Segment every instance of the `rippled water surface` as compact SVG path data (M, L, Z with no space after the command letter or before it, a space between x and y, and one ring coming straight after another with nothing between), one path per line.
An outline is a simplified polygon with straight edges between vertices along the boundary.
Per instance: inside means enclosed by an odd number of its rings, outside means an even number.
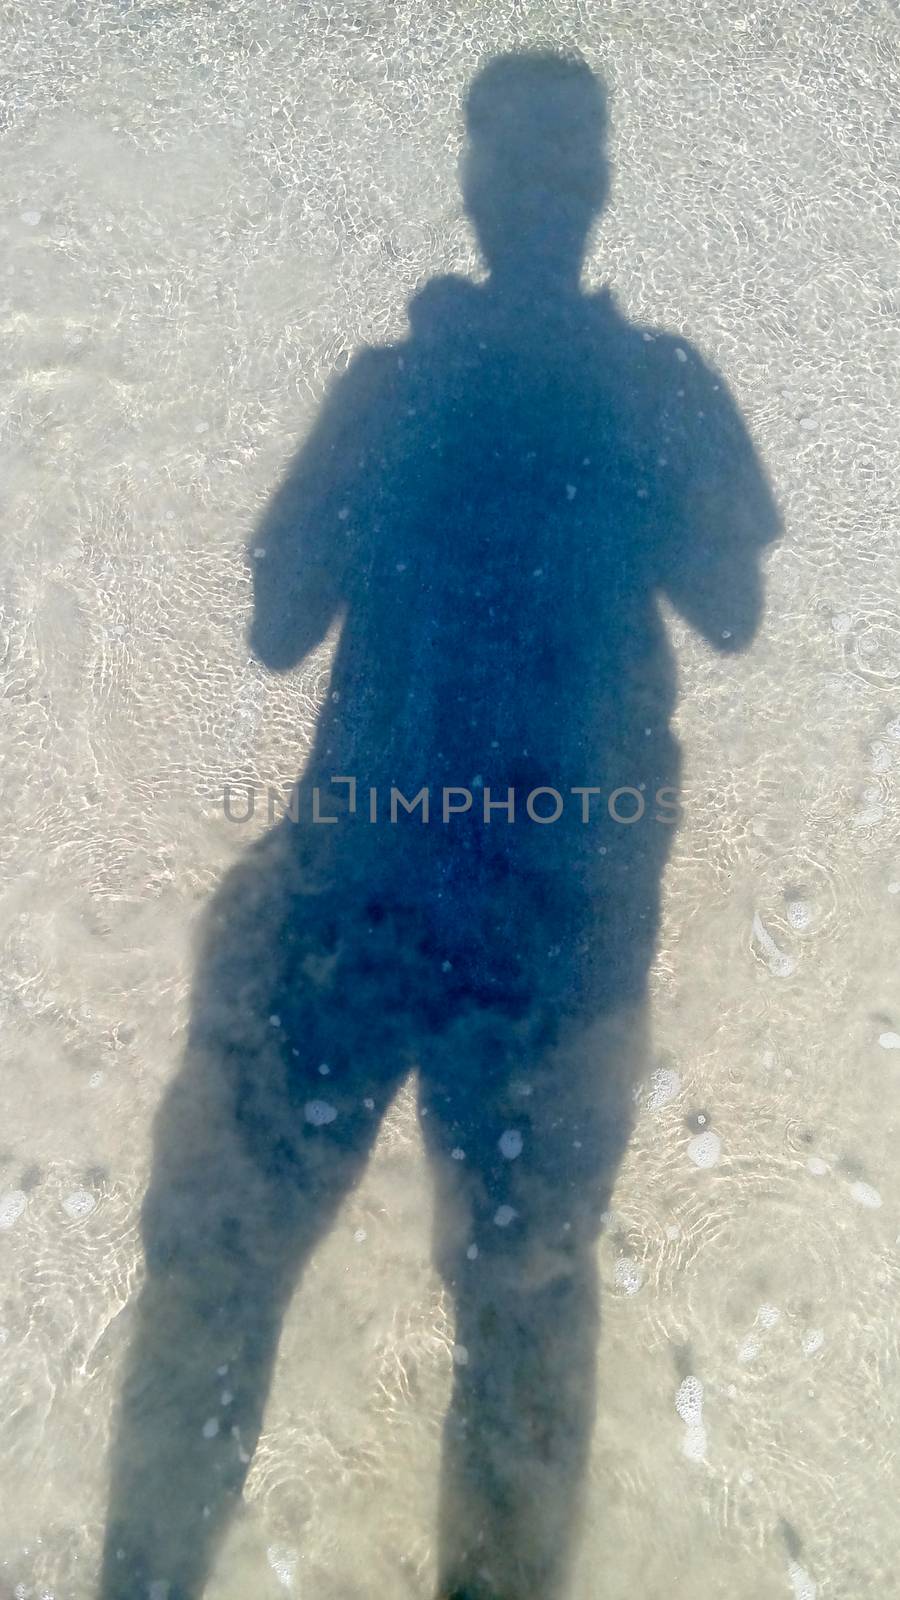
M361 349L406 339L408 302L434 277L483 274L458 182L462 97L481 65L503 51L576 47L610 90L612 193L584 266L584 291L610 286L623 321L660 330L723 376L763 463L785 530L764 552L765 611L748 649L725 653L670 604L664 611L677 670L683 820L670 846L640 1057L625 1096L634 1127L595 1225L601 1311L593 1426L566 1594L573 1599L883 1600L897 1568L900 1010L896 950L900 897L900 651L897 438L897 12L889 0L830 5L700 3L309 4L48 2L3 11L0 326L3 332L0 1009L5 1116L0 1143L0 1496L0 1595L76 1600L97 1596L112 1467L121 1394L174 1349L209 1381L197 1427L149 1398L141 1426L166 1442L169 1482L203 1487L225 1448L242 1455L233 1363L209 1313L141 1335L141 1203L151 1179L157 1109L154 1203L163 1207L186 1151L197 1176L194 1287L225 1304L205 1197L218 1195L261 1273L277 1222L218 1136L209 1076L181 1077L189 1021L203 1032L202 927L219 906L239 976L266 980L268 949L250 912L265 816L239 827L223 815L223 784L290 784L332 707L332 628L293 673L272 675L248 648L255 531L330 383ZM447 1060L472 1042L449 1032L443 1065L379 1081L387 1106L369 1160L326 1208L301 1287L286 1298L259 1442L207 1589L212 1600L282 1593L332 1600L391 1592L427 1600L438 1581L442 1423L454 1385L478 1384L478 1343L464 1343L434 1240L449 1232L417 1083L438 1102ZM550 1164L543 1212L578 1233L578 1182ZM130 1592L180 1600L164 1533ZM326 1072L304 1099L304 1137L326 1138L340 1095ZM556 1102L541 1077L504 1082L504 1098L534 1090L533 1129L556 1127ZM516 1229L496 1191L491 1272ZM515 1111L500 1156L527 1173ZM326 932L303 971L325 984ZM402 963L383 1009L408 992Z

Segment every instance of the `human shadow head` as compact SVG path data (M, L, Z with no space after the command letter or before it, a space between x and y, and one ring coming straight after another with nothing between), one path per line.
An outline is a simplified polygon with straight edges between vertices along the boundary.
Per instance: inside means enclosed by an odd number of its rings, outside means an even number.
M609 188L609 165L606 153L607 99L604 86L582 58L547 51L502 54L489 62L473 80L463 106L467 140L461 163L462 193L493 281L541 280L546 284L576 288L590 227L606 204Z

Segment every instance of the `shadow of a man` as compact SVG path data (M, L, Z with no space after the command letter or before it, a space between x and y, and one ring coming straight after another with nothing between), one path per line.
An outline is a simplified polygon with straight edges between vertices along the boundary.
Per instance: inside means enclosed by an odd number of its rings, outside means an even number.
M484 283L450 277L430 282L412 301L407 341L361 352L338 381L255 537L253 650L275 672L293 668L339 623L339 641L295 820L276 825L225 879L206 916L185 1065L157 1117L154 1175L142 1214L147 1270L118 1422L103 1600L130 1600L158 1582L171 1600L199 1596L256 1444L284 1307L312 1250L361 1171L399 1082L416 1069L423 1134L436 1182L435 1260L455 1299L458 1362L445 1440L438 1561L440 1597L553 1600L566 1580L592 1423L597 1310L595 1241L629 1130L643 1051L645 990L678 787L674 666L656 600L664 595L716 650L733 653L750 643L761 613L760 549L778 534L778 515L750 441L723 383L683 341L624 321L608 291L585 296L579 282L587 236L608 192L603 89L583 62L539 53L496 58L473 82L466 103L465 199L489 270Z

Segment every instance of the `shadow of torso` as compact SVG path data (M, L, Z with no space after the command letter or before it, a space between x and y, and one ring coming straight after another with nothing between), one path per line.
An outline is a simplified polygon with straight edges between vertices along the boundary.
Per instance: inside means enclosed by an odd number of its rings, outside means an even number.
M426 959L406 999L423 994L431 1021L468 999L490 997L596 1013L639 998L652 955L679 774L678 750L669 727L676 691L674 663L657 602L665 595L720 649L739 648L751 636L759 609L758 548L773 524L751 446L720 383L688 346L623 320L609 293L541 298L450 278L431 282L411 304L411 337L400 346L365 351L337 384L259 534L253 645L263 662L282 669L306 654L338 617L341 629L329 689L302 784L307 797L316 786L340 816L340 828L313 842L301 823L306 862L358 920L361 906L401 907ZM427 788L431 816L388 808L392 785L408 799ZM459 786L474 797L469 811L441 820L442 793ZM356 810L350 817L347 785L332 786L336 775L356 779ZM372 823L371 789L378 791L378 822Z

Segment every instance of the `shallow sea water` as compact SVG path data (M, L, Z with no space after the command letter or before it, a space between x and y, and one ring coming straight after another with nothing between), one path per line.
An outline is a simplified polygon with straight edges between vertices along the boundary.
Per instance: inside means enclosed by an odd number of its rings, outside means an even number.
M250 655L248 541L335 373L362 347L404 338L408 300L433 275L481 271L457 184L461 97L480 64L503 50L576 46L611 91L612 197L591 247L584 283L612 286L623 315L688 341L726 377L769 475L786 531L766 556L766 613L748 651L723 657L667 612L678 669L684 812L668 866L649 1008L652 1043L635 1092L635 1123L600 1229L597 1400L570 1597L865 1600L886 1595L900 1560L897 1503L900 1000L895 950L900 904L900 617L898 611L897 13L890 1L812 7L690 3L376 5L130 4L4 8L1 189L3 794L0 995L5 1118L0 1146L0 1497L0 1595L78 1600L97 1594L116 1411L143 1273L138 1213L151 1175L153 1118L182 1060L202 910L261 829L225 820L222 784L293 780L329 695L330 635L295 674L273 677ZM410 1079L399 1087L361 1179L342 1203L286 1310L260 1441L207 1593L215 1600L271 1593L336 1597L434 1593L442 1418L461 1362L451 1301L432 1261L432 1192Z

